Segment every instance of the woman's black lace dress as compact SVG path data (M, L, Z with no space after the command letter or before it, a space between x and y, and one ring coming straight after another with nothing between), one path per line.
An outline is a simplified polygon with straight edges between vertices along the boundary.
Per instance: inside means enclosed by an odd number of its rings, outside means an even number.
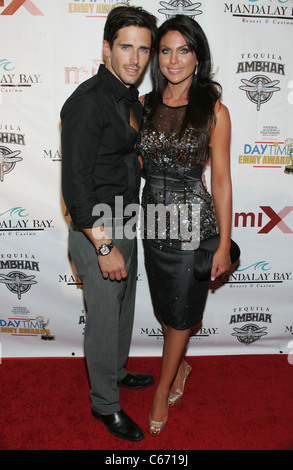
M192 128L187 128L180 140L179 133L186 106L170 107L162 103L158 108L152 122L145 125L141 131L138 143L138 150L143 160L146 182L143 190L142 205L143 212L142 225L146 269L148 276L151 295L155 311L165 323L177 329L185 329L196 325L202 318L209 282L198 281L193 274L193 251L198 245L199 239L205 239L217 233L216 218L212 199L202 182L202 172L208 156L209 144L209 134Z

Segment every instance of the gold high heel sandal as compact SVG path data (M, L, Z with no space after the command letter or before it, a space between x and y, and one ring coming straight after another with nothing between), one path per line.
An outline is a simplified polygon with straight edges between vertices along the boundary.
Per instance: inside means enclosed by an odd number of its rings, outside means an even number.
M166 427L167 421L167 419L163 421L154 421L149 415L149 426L150 434L154 436L157 436L163 432Z
M178 393L172 393L170 392L168 400L168 403L170 407L174 406L179 403L182 399L184 391L186 381L190 374L192 370L192 367L185 362L185 370L184 377L182 385L182 390L177 389L176 392Z

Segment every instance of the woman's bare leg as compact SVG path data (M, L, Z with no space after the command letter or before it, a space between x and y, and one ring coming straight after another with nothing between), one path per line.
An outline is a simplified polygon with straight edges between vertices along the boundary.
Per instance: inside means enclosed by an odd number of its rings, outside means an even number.
M185 351L184 351L182 355L182 358L178 368L177 373L173 381L170 391L172 393L176 393L177 391L182 389L182 386L185 375L186 369L186 363L184 359ZM164 336L166 338L168 326L163 322L161 322ZM185 349L187 347L188 343L188 337L186 343ZM190 330L188 330L189 332L190 334Z
M173 382L176 377L184 355L187 343L189 338L190 330L177 330L169 326L164 325L163 328L165 338L164 343L162 361L160 379L155 394L151 414L151 419L157 421L165 421L168 416L168 398Z

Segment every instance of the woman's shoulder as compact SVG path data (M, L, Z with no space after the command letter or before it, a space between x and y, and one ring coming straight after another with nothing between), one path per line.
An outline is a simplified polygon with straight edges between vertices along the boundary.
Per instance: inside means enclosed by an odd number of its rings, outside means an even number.
M220 113L220 114L225 115L229 114L229 111L226 105L225 105L219 100L217 100L214 107L214 111L216 116Z
M219 123L219 122L223 124L230 124L230 114L227 106L222 103L222 102L218 100L215 105L214 108L214 110L216 118L216 122Z

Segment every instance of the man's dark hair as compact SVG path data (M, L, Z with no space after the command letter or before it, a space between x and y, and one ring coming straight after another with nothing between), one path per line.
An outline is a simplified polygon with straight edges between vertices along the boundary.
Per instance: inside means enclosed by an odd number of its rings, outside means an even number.
M156 22L157 20L155 16L149 13L140 7L127 7L121 6L113 9L109 14L106 21L104 29L104 40L108 41L111 49L120 29L128 26L132 26L143 27L149 29L151 33L152 43L154 42L156 34L157 29Z

